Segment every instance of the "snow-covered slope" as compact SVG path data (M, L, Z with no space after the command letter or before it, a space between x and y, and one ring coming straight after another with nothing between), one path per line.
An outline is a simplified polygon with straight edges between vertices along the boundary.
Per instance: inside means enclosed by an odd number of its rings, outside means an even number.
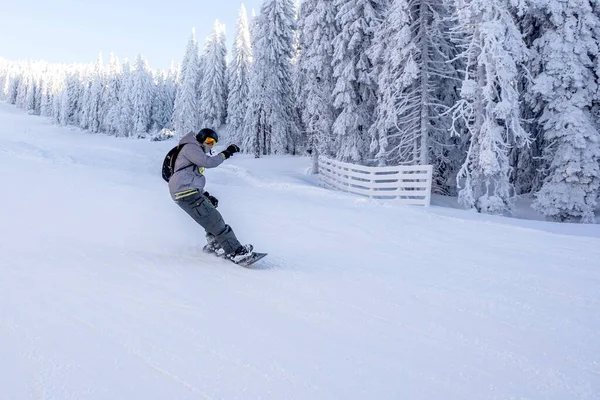
M93 135L57 126L1 103L0 112L0 400L51 399L495 399L600 399L600 232L597 226L565 225L484 216L441 207L418 208L371 201L318 187L313 177L304 174L311 161L300 157L273 157L258 160L239 154L208 173L208 190L220 199L220 210L242 240L271 255L252 271L200 254L204 234L171 200L160 176L161 159L173 143L155 143Z

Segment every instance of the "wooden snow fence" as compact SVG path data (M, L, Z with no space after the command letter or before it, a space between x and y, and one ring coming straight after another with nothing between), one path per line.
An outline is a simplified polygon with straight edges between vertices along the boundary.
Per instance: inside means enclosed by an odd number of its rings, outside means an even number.
M320 156L319 161L319 173L321 182L332 188L377 199L394 199L404 204L429 206L431 197L432 175L432 165L377 167L372 167L352 164L339 161Z

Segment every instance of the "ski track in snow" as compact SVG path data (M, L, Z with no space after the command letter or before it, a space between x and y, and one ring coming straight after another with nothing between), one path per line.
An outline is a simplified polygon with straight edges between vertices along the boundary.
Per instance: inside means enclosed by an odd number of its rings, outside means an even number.
M208 190L220 199L220 210L242 241L270 254L253 269L244 269L200 252L205 239L197 226L172 203L158 172L165 152L174 145L86 134L76 129L55 127L42 118L29 116L0 103L0 175L5 182L0 201L0 299L0 399L113 399L117 398L176 399L399 399L600 399L600 236L588 228L579 237L577 226L559 228L566 234L549 233L535 224L456 211L399 206L320 188L314 177L303 175L311 160L294 157L274 157L258 160L239 154L207 174Z

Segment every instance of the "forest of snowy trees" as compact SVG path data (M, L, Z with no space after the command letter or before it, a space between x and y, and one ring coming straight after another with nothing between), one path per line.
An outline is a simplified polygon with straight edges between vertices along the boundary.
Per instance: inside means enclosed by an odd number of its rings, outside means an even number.
M201 50L192 30L182 62L166 71L151 69L142 56L122 63L112 53L106 64L100 55L94 64L52 64L41 61L9 61L0 58L0 99L34 114L51 118L56 124L77 126L94 133L158 140L206 127L218 129L226 124L231 140L239 143L244 151L259 157L272 154L321 155L363 165L393 165L432 164L434 169L434 191L458 197L463 206L487 213L511 214L515 195L532 194L534 208L551 220L593 222L600 189L600 4L590 0L304 0L297 6L293 0L264 0L260 12L250 20L242 4L238 17L232 49L227 52L225 27L217 21Z

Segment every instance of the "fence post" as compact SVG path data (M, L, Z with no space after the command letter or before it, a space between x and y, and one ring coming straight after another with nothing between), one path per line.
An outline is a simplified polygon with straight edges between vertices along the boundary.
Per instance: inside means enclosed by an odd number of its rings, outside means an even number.
M432 165L428 165L427 168L427 179L428 185L426 193L426 202L425 206L428 207L430 206L431 197L432 183Z

